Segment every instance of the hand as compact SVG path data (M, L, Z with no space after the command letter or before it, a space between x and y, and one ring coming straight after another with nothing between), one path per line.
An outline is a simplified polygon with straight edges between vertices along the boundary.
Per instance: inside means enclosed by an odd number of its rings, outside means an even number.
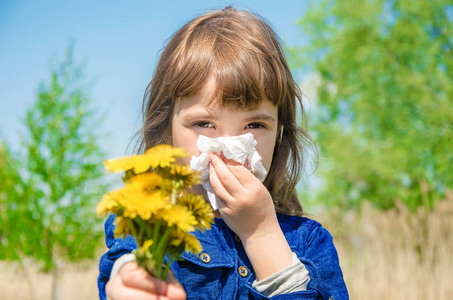
M227 224L239 237L243 241L250 238L263 238L268 234L280 229L271 195L263 184L245 167L239 163L233 160L229 160L214 153L210 156L211 161L210 166L210 181L214 191L221 199L218 204L220 214Z
M131 299L150 300L154 299L165 300L181 300L186 299L186 294L183 288L170 272L167 276L166 282L152 277L142 268L138 267L135 262L128 262L122 266L119 272L107 282L106 289L107 298L111 300L120 300Z

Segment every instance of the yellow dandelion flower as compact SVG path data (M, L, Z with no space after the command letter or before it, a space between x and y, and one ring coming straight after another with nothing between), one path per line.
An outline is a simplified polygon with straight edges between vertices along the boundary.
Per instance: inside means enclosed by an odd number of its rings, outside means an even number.
M118 202L116 201L116 197L114 197L114 192L110 192L110 193L105 194L102 198L96 209L98 217L102 217L107 215L111 213L114 213L120 209Z
M123 237L131 233L131 230L127 221L124 217L120 216L117 216L114 223L115 224L114 237L117 238L122 236Z
M172 245L177 248L173 250L177 252L187 251L185 252L199 253L202 251L202 247L200 243L197 238L193 235L187 232L185 232L181 230L177 230L172 232L171 241Z
M211 228L211 224L214 219L214 214L211 206L203 197L199 195L189 194L185 194L177 198L177 204L183 206L187 207L189 211L191 211L197 221L195 228L202 230Z
M156 191L152 193L146 193L142 191L133 189L126 190L127 196L119 201L124 210L123 212L123 216L133 219L138 216L143 220L150 220L153 216L158 215L160 210L165 209L170 205L169 195L160 191Z
M184 240L184 235L188 232L185 232L177 228L175 229L173 229L170 234L170 240L172 245L177 247L181 245L182 244Z
M150 248L153 243L153 240L151 239L149 239L145 241L142 246L139 247L138 251L142 253L146 252Z
M144 155L143 155L149 165L153 168L159 167L164 168L168 167L175 162L175 158L180 157L187 157L188 155L186 151L182 148L177 147L173 147L169 145L159 145L154 147L147 150Z
M134 169L140 164L140 156L138 155L131 155L131 156L114 159L104 161L104 165L107 171L110 172L117 173Z
M169 145L159 145L149 149L142 155L133 155L111 160L106 160L104 164L107 171L117 173L119 172L132 170L136 174L145 172L151 168L155 168L159 167L164 168L168 167L175 162L175 157L187 157L188 155L183 148L173 147Z
M161 176L155 173L143 173L132 177L126 183L127 189L132 189L141 190L149 192L153 192L161 189L163 185L167 187L168 190L171 190L171 182L167 179L162 178Z
M202 252L202 247L198 239L194 236L190 234L188 234L185 236L184 243L184 247L186 252L198 253Z
M188 157L184 149L165 145L160 145L147 150L143 155L135 155L104 161L107 172L125 172L123 179L124 184L123 188L110 192L104 195L97 207L97 212L100 217L108 213L116 214L114 235L119 238L130 234L137 240L138 250L134 251L138 265L147 269L150 274L163 279L169 268L161 268L167 254L170 260L176 259L183 251L197 253L203 251L200 242L189 232L198 229L203 230L210 227L214 217L211 206L200 196L183 194L191 192L185 189L200 183L199 173L192 170L186 165L179 165L176 160L180 157ZM160 242L153 244L153 240Z
M103 213L101 214L105 215L109 213L116 213L122 210L121 202L127 197L127 192L126 194L125 189L123 186L123 188L108 192L109 193L105 194L101 200L101 203L98 205L97 210L98 214Z
M173 205L166 209L161 211L159 217L165 221L170 227L175 226L184 231L193 231L194 227L197 223L196 219L190 211L186 207L178 205Z
M187 165L183 165L173 164L171 167L170 173L169 177L178 190L196 185L200 183L201 179L199 175L199 172L195 171L194 171Z

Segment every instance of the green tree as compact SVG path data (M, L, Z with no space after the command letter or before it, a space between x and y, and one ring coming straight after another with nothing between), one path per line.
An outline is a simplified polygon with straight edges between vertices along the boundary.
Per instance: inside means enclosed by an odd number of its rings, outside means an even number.
M23 205L27 201L26 196L29 192L29 185L21 178L21 166L20 162L10 150L6 142L0 140L0 260L13 261L18 262L21 270L23 271L24 277L29 288L30 300L35 298L32 281L27 270L26 262L24 262L25 256L21 246L27 241L25 234L33 224L28 221L32 219L32 212ZM37 237L29 237L33 240Z
M21 213L17 204L20 197L24 193L19 189L23 186L19 172L19 163L11 153L9 148L5 141L0 141L0 260L17 260L18 258L15 251L12 251L11 245L15 245L17 241L13 240L18 237L13 234L16 230L20 220Z
M292 50L297 62L305 62L304 70L312 70L321 77L316 99L316 115L312 123L321 152L318 173L323 183L316 196L320 203L327 203L347 208L357 208L362 201L369 201L381 209L392 208L396 201L401 201L413 210L422 205L428 208L437 200L443 197L446 189L453 188L453 150L453 8L449 0L394 1L382 0L354 0L344 1L325 0L312 2L309 9L299 22L309 39L306 47Z
M103 178L104 171L101 163L105 156L99 144L99 135L96 130L102 124L96 113L90 107L90 99L88 95L88 85L84 82L82 69L74 64L71 46L67 51L65 59L57 69L52 71L50 85L41 84L36 102L32 108L27 111L25 123L29 133L23 142L25 167L22 177L26 192L16 204L22 213L23 222L27 223L27 229L16 233L19 239L16 250L17 255L32 258L42 266L43 271L47 272L51 271L53 275L53 298L57 299L61 296L58 282L61 263L65 261L77 261L88 258L94 258L95 252L101 244L102 225L95 215L95 206L102 194L106 192L107 185Z

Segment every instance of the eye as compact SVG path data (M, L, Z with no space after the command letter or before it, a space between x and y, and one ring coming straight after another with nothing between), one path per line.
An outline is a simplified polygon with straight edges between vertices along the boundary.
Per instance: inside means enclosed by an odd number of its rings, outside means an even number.
M209 128L214 127L212 123L205 121L199 121L201 122L197 122L192 125L203 128Z
M265 128L267 127L263 124L259 123L254 122L256 123L251 123L246 126L246 129L256 129Z

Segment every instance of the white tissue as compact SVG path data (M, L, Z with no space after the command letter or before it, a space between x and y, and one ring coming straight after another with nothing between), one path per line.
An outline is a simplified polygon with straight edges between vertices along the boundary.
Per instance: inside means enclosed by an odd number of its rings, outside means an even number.
M192 156L190 163L190 167L194 170L201 172L202 185L207 192L208 198L214 210L218 210L218 205L217 201L218 197L214 192L209 180L209 157L210 153L223 154L227 159L231 159L243 165L247 162L247 166L250 170L260 181L264 181L267 174L267 172L261 162L261 157L256 150L255 147L257 143L252 133L247 133L239 136L225 137L221 137L213 139L200 135L197 142L197 147L201 153L198 157Z

